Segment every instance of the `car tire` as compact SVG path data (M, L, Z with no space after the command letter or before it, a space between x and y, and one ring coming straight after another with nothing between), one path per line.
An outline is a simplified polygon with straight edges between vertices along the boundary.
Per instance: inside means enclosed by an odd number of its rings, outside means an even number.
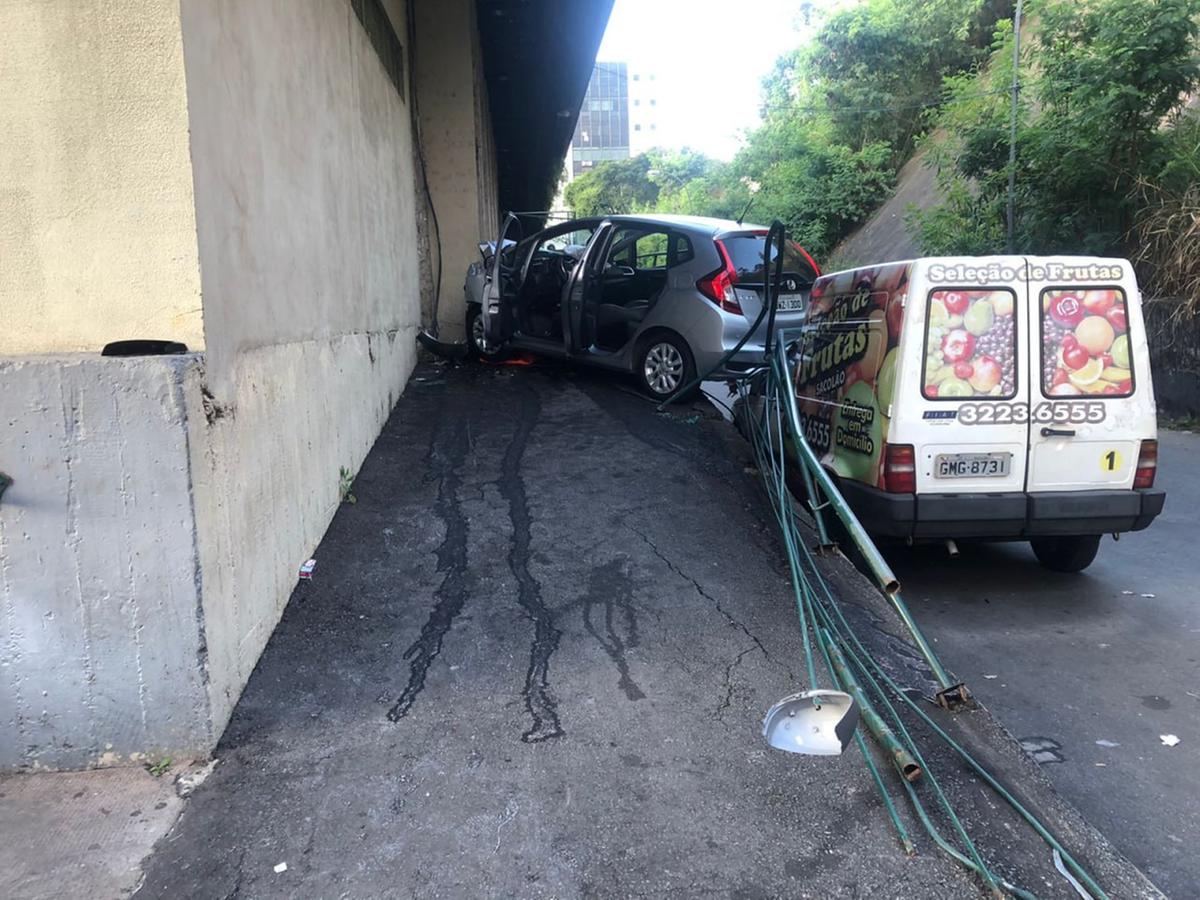
M659 331L649 335L640 342L634 361L634 375L642 392L654 399L660 401L674 398L695 379L696 373L694 358L686 342L679 336L671 332ZM695 388L688 388L689 395Z
M1100 536L1070 536L1035 539L1031 541L1033 551L1039 562L1046 568L1056 572L1075 573L1082 571L1093 562L1098 552Z
M506 355L506 348L502 345L498 348L493 347L487 343L483 333L482 308L476 304L469 304L466 321L466 330L467 344L472 358L481 359L494 362L504 359Z

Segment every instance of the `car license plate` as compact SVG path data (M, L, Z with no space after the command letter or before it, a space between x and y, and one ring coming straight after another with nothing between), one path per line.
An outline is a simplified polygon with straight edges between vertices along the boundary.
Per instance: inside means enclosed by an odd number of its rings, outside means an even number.
M1011 453L962 453L960 454L940 454L935 457L935 476L941 478L1005 477L1011 472Z
M778 311L788 312L793 311L801 311L804 307L804 294L781 294L778 299Z

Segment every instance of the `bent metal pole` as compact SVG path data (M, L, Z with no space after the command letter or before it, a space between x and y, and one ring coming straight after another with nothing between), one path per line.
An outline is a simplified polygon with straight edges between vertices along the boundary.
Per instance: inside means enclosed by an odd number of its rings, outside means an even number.
M957 687L937 658L900 595L899 581L886 562L805 439L799 422L786 354L783 342L777 342L774 355L773 377L788 400L786 405L787 424L800 461L807 468L819 485L828 503L840 520L880 586L905 626L944 692Z

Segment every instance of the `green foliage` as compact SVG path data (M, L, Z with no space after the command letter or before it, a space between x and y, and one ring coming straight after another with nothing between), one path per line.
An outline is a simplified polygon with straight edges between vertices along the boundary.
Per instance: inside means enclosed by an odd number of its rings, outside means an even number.
M352 504L356 504L357 500L356 496L353 492L354 474L351 470L343 466L339 468L339 493L341 502Z
M1024 88L1018 115L1014 247L1021 252L1123 254L1139 207L1139 186L1189 170L1172 150L1172 122L1179 114L1183 97L1200 83L1196 44L1200 0L1097 0L1083 5L1067 0L1043 0L1033 7L1039 36L1023 54L1020 77ZM943 132L932 153L947 200L935 209L910 215L909 221L925 252L993 252L1003 250L1008 175L1010 101L1003 93L1012 76L1012 31L1006 24L998 29L991 66L979 75L946 79L948 100L940 121Z
M649 180L650 158L644 154L627 159L603 162L590 171L582 174L568 185L564 193L567 205L580 217L640 212L650 210L658 198L658 188Z

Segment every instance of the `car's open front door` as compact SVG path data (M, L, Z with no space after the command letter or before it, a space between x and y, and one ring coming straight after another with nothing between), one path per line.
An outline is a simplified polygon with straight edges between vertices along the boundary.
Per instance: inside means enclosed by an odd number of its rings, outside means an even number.
M589 348L595 340L595 306L598 296L607 244L613 229L612 223L606 220L600 223L592 235L564 290L562 306L564 347L569 354L577 354Z
M516 241L520 240L520 226L518 218L511 211L505 217L489 266L484 288L481 315L485 338L496 347L502 344L512 336L514 315L511 292L506 291L506 279L504 275L504 252L507 240Z

